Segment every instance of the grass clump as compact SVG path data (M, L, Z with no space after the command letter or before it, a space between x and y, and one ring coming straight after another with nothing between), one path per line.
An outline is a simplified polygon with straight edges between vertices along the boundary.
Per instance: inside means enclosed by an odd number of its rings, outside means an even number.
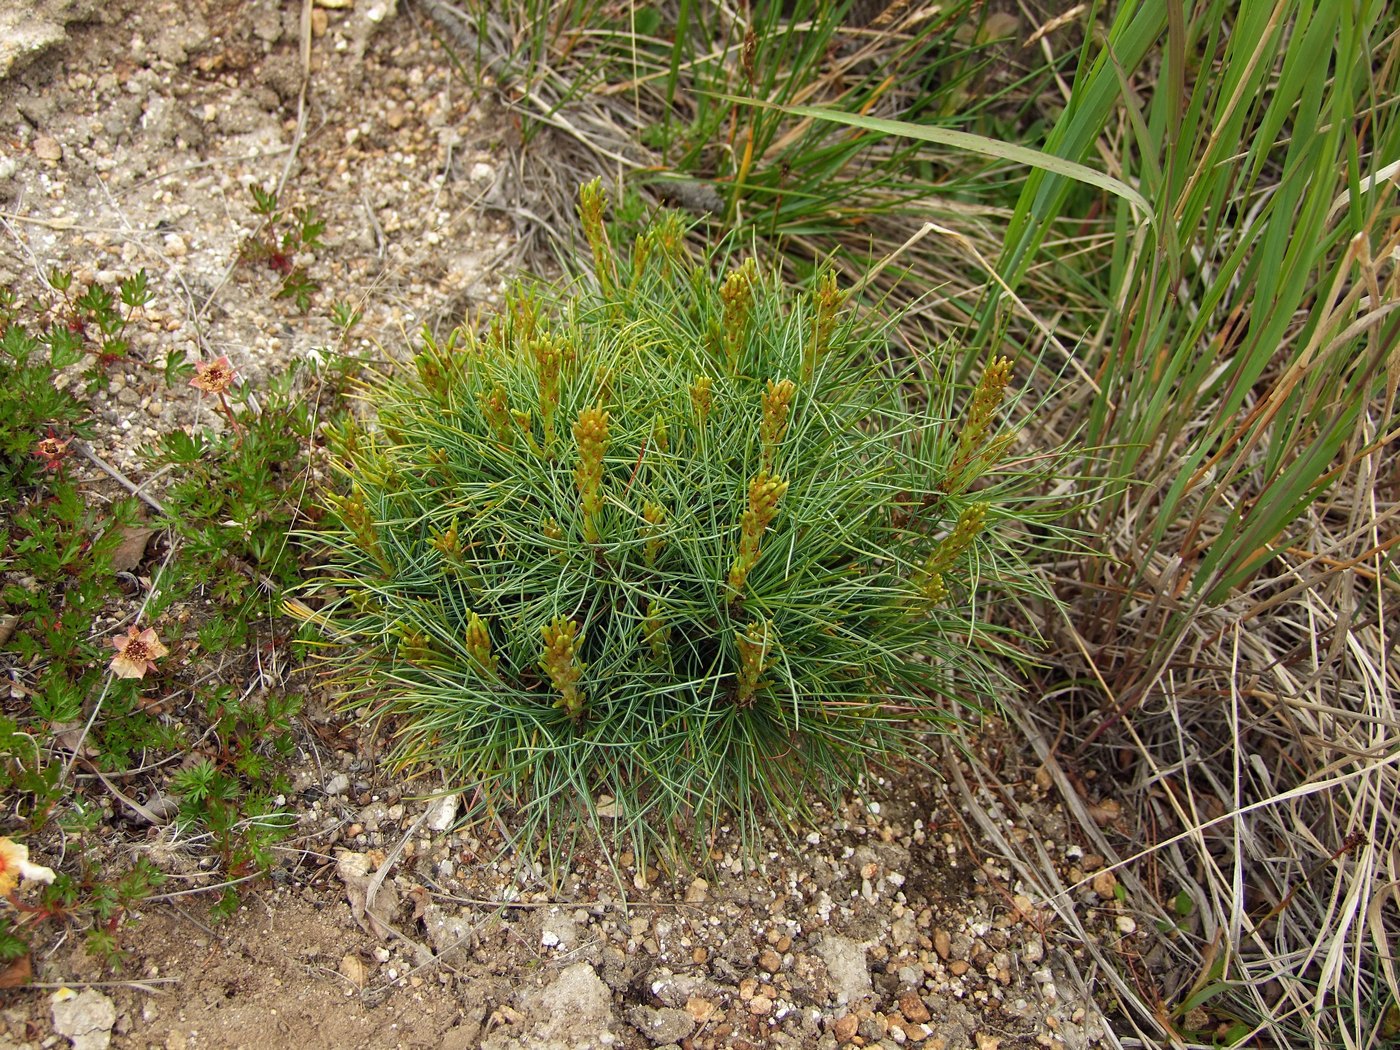
M351 655L352 705L372 695L398 735L400 760L442 766L451 780L522 804L522 838L529 842L578 810L594 822L607 795L615 834L638 844L671 837L691 821L707 832L729 817L748 835L760 813L799 818L814 796L852 783L869 761L911 749L993 684L992 656L1011 648L971 612L993 586L1015 577L1017 550L994 538L1012 510L1016 477L994 469L1008 446L990 427L1010 374L998 361L966 416L952 418L948 389L879 359L883 330L856 320L828 275L806 295L789 296L750 259L692 259L674 216L652 224L627 255L608 244L599 185L584 187L582 212L600 288L556 297L519 289L483 334L459 327L442 343L425 336L412 370L382 378L372 390L378 422L341 429L334 445L344 482L317 537L330 553L318 590L330 600L313 615Z

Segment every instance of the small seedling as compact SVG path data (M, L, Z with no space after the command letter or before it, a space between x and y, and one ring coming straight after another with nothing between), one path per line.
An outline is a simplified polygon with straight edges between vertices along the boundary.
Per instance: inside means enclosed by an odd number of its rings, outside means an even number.
M263 219L258 231L244 239L239 249L240 261L254 265L261 264L281 276L281 284L275 297L292 299L303 314L309 310L312 295L319 290L319 285L297 261L297 256L323 248L320 237L325 230L325 222L317 218L314 209L309 206L295 209L289 214L282 210L276 193L254 185L249 188L254 201L254 212Z

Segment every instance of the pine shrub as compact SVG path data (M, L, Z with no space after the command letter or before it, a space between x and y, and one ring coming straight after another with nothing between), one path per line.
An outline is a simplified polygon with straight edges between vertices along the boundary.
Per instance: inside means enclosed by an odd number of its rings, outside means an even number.
M956 415L951 385L890 362L885 328L859 319L827 271L803 294L790 294L751 259L693 259L680 220L663 215L624 253L609 244L599 186L583 187L581 213L597 280L561 293L517 288L488 326L458 328L443 342L424 334L412 365L373 383L373 420L337 429L331 445L342 480L316 536L326 560L308 600L346 683L347 702L391 720L400 762L441 767L450 782L519 808L522 842L557 846L567 826L643 846L731 822L747 837L764 817L786 825L858 778L870 762L909 752L990 693L1011 643L974 614L976 602L1015 573L1014 484L997 466L1008 446L994 425L1012 370L998 358Z

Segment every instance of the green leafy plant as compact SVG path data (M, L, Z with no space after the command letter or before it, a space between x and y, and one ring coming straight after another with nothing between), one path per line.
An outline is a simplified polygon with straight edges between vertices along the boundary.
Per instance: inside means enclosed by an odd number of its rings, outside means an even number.
M249 188L254 201L254 212L263 220L258 232L244 239L239 249L240 262L263 265L280 275L281 284L275 298L291 298L303 313L309 310L312 296L320 287L296 260L296 255L323 248L320 237L325 230L325 222L317 217L314 209L308 206L294 209L289 213L282 209L276 192L254 185Z
M149 465L165 473L165 487L142 486L141 497L156 519L135 498L99 502L73 460L93 427L83 382L67 381L80 371L90 397L101 387L108 362L127 356L126 326L152 296L144 273L113 286L76 289L69 274L54 272L46 293L30 303L0 289L0 585L0 644L9 672L0 722L0 794L7 802L0 838L13 834L51 857L59 833L70 843L97 834L103 812L94 799L119 774L141 764L149 787L177 801L185 842L206 847L230 879L246 878L274 864L272 848L293 823L274 800L288 789L284 773L299 697L275 690L239 695L200 672L201 652L236 661L257 641L260 659L291 652L292 632L278 614L277 592L296 578L298 567L286 537L299 512L320 427L337 414L346 378L359 366L345 354L329 353L319 372L288 368L255 396L226 359L189 364L179 350L151 362L132 352L128 363L216 398L220 424L165 433L144 451ZM120 934L135 902L148 895L161 877L143 861L130 867L71 849L51 885L0 904L0 964L16 963L7 980L28 972L21 958L59 927L85 929L90 952L113 966L121 959ZM158 531L164 552L158 564L147 564L144 546L117 570L117 550ZM343 340L359 319L347 305L332 311ZM229 885L219 901L223 910L238 906L238 893ZM80 733L81 747L60 736ZM178 773L171 758L189 757Z
M642 845L693 821L704 832L730 817L748 834L761 813L799 817L813 798L853 783L868 763L907 750L988 695L998 673L994 660L1012 649L974 611L993 591L1018 588L1023 539L1015 524L1036 514L1021 498L1022 473L1003 466L1013 435L993 432L1012 366L1000 358L987 369L970 404L955 412L951 386L884 359L882 328L856 317L828 271L805 296L789 297L749 259L692 259L678 218L662 217L625 257L608 244L598 183L583 187L580 209L600 287L559 298L519 288L484 334L458 328L441 343L425 333L412 370L375 381L376 422L342 426L332 443L344 482L314 539L328 559L314 590L325 603L309 615L336 646L355 705L371 694L396 727L402 761L440 764L457 783L477 783L521 804L526 841L577 811L596 822L603 795L615 800L616 833Z

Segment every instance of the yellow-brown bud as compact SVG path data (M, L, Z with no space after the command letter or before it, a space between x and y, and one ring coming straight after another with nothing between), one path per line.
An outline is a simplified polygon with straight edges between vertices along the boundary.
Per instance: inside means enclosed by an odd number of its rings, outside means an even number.
M965 508L951 533L943 539L926 560L923 569L926 577L942 574L954 566L971 546L985 524L988 506L985 502L977 502Z
M834 329L837 315L845 299L845 294L838 290L835 273L829 269L822 272L811 291L812 329L808 342L804 349L802 377L805 383L811 380L822 357L829 347L831 335Z
M602 186L601 177L580 186L579 209L581 224L593 255L595 269L600 287L606 295L618 286L612 253L603 219L603 215L607 202L607 195Z
M642 626L643 635L651 650L653 658L659 663L664 663L671 633L671 629L665 618L664 604L655 598L648 599L647 614Z
M474 663L483 674L493 678L498 676L498 659L492 651L488 626L478 614L471 612L466 631L466 646L468 654Z
M508 446L514 440L514 430L506 392L503 386L497 383L489 394L479 391L477 395L478 404L484 420L501 445Z
M788 489L789 481L771 476L767 471L761 471L750 483L748 495L748 509L742 514L739 550L730 570L728 580L730 588L737 593L742 591L749 574L758 562L763 536L776 515L778 504Z
M563 708L571 718L578 720L583 716L585 707L584 697L578 686L585 665L576 657L583 638L577 622L555 617L551 623L542 628L544 647L540 662L541 668L549 678L560 698L554 706Z
M731 372L737 371L739 362L739 351L743 344L752 307L755 286L757 282L757 265L751 257L727 276L720 289L720 295L723 305L723 317L721 325L721 343Z
M538 381L538 403L543 426L544 448L551 456L555 441L554 416L559 404L559 392L562 357L560 343L546 335L533 340L530 346L536 365Z
M978 456L990 427L994 413L1001 403L1011 378L1012 368L1010 359L1004 356L993 358L981 376L963 420L952 460L948 469L945 490L952 495L962 492L976 474L971 468L976 460L986 458Z
M644 551L644 563L650 567L655 565L665 542L661 535L661 528L666 519L665 510L658 504L648 501L643 508L643 518L647 524L643 530L646 539Z
M690 395L693 408L702 429L710 413L712 405L712 388L713 380L710 376L700 375L690 384Z
M738 632L737 645L739 656L739 666L737 670L736 704L741 707L747 707L752 705L759 690L768 684L761 678L774 662L770 655L776 648L777 641L771 620L751 622L744 631Z
M775 383L769 379L763 399L762 418L760 426L762 465L765 470L772 470L775 464L776 454L788 427L789 406L795 390L794 384L788 378Z
M572 428L577 449L578 461L575 476L583 518L584 539L593 544L599 540L596 518L602 507L603 462L608 442L609 413L598 407L583 408Z

